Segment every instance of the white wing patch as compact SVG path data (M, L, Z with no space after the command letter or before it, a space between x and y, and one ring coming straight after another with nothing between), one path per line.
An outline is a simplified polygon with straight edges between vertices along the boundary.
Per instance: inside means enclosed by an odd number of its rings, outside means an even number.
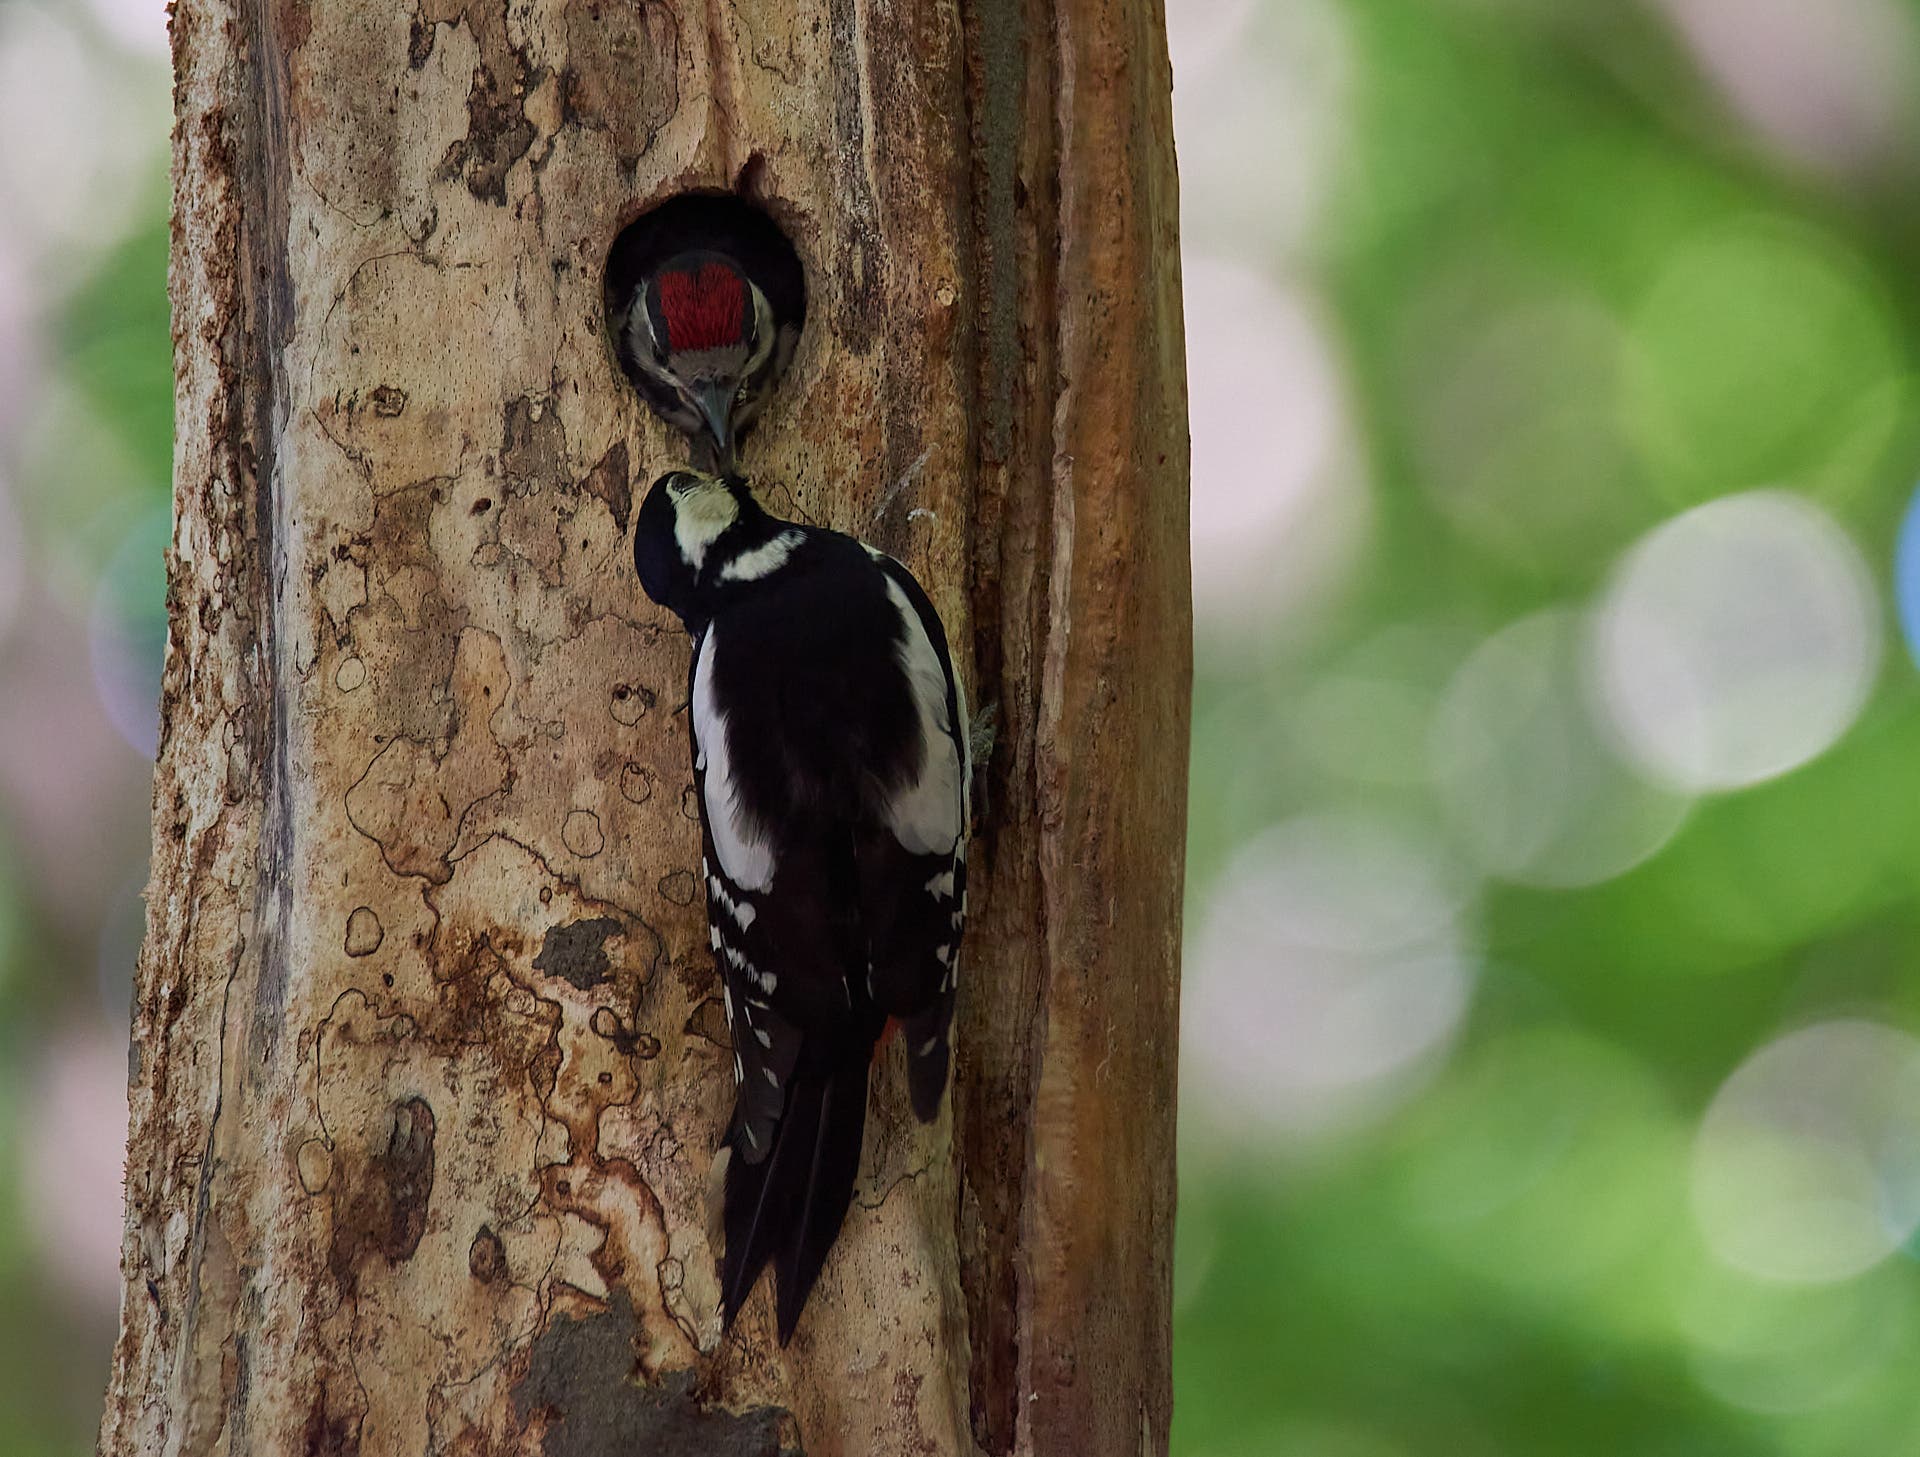
M711 625L701 639L695 670L692 709L695 732L707 765L702 781L703 799L717 858L730 881L745 891L765 891L772 883L774 868L773 852L742 813L731 774L726 716L717 708L713 686L713 663L716 650L716 629ZM743 929L751 923L754 908L744 904L730 910Z
M721 581L757 581L783 566L793 552L804 540L803 534L795 529L780 533L760 546L741 553L726 562L718 573Z
M915 854L953 854L963 830L964 769L949 716L947 698L947 675L912 603L890 575L885 578L887 593L902 621L903 636L897 653L917 706L925 755L919 779L896 795L889 807L888 826L902 847Z

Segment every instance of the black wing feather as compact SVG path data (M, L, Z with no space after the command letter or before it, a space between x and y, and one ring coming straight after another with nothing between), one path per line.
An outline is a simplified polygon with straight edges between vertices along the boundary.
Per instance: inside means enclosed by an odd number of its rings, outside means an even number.
M695 652L713 649L715 631L725 633L727 650L709 664L725 714L727 784L710 783L700 750L701 712L691 713L715 957L727 994L739 1087L725 1185L722 1314L730 1326L768 1263L776 1270L778 1336L788 1340L844 1220L858 1176L872 1051L890 1014L906 1025L912 1105L923 1120L935 1117L945 1088L965 887L965 805L953 806L953 848L926 854L907 848L888 825L889 795L910 795L927 772L942 771L965 795L965 721L938 617L906 569L840 538L809 534L845 568L850 548L863 586L849 591L844 571L826 596L804 571L715 617ZM939 660L948 693L941 720L949 741L888 765L874 753L920 721L918 702L874 671L897 651L906 625L885 587L896 583ZM716 853L712 814L747 813L775 854L771 876L743 889ZM738 818L730 821L730 845L740 846Z

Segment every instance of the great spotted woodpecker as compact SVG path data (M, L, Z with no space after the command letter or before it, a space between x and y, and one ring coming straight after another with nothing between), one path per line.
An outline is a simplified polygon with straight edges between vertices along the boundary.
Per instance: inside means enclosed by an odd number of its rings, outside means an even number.
M889 1018L903 1024L911 1104L922 1122L935 1118L947 1080L951 1020L965 911L970 756L966 706L941 623L926 594L902 564L846 535L769 516L741 480L674 471L655 481L637 517L634 562L647 595L679 616L694 640L689 675L694 774L701 815L710 936L731 1031L736 1097L724 1185L723 1316L729 1327L769 1260L776 1271L778 1336L787 1342L845 1216L859 1166L871 1061Z
M737 445L758 418L791 359L805 319L804 282L797 259L769 220L747 210L725 212L726 225L706 224L682 208L655 225L647 218L628 231L609 263L610 302L618 354L630 379L655 412L694 441L699 459L723 473L734 472Z

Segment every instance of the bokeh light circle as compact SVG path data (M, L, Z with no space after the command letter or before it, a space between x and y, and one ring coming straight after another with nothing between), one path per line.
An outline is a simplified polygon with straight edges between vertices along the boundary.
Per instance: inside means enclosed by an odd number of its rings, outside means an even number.
M0 638L4 638L12 629L18 616L27 578L26 547L25 535L13 492L4 474L0 474Z
M1728 1265L1758 1277L1792 1284L1833 1282L1859 1275L1897 1251L1920 1227L1920 1041L1881 1024L1844 1019L1798 1030L1760 1049L1738 1068L1716 1094L1697 1134L1692 1170L1692 1202L1697 1223L1711 1251Z
M1588 630L1584 614L1562 609L1542 612L1510 625L1483 643L1454 674L1435 720L1430 751L1435 785L1466 845L1489 872L1516 882L1557 887L1588 885L1616 876L1649 857L1674 834L1687 815L1689 800L1644 782L1619 757L1587 691L1581 667Z
M1347 467L1346 411L1339 377L1325 333L1305 300L1251 267L1225 260L1189 257L1184 261L1191 448L1191 540L1196 618L1205 626L1259 625L1322 588L1353 555L1364 504Z
M1772 1417L1819 1411L1856 1398L1864 1386L1890 1368L1909 1347L1916 1325L1910 1290L1902 1281L1868 1278L1821 1284L1786 1284L1754 1278L1714 1262L1702 1262L1679 1300L1680 1329L1690 1344L1693 1370L1704 1388L1731 1405Z
M1429 779L1426 747L1439 701L1461 658L1473 647L1473 635L1450 624L1417 619L1388 625L1347 649L1305 678L1298 697L1291 697L1274 717L1284 723L1303 760L1317 773L1366 785L1424 789Z
M1435 847L1404 825L1356 812L1304 816L1270 828L1240 850L1214 891L1186 968L1184 1024L1191 1032L1184 1063L1222 1119L1254 1123L1278 1134L1311 1133L1376 1116L1404 1097L1451 1039L1467 1009L1476 969L1463 925L1470 885Z
M1629 421L1665 497L1679 504L1694 504L1761 480L1792 480L1836 495L1859 489L1899 426L1907 362L1890 324L1892 310L1863 262L1833 237L1794 221L1766 214L1720 221L1672 250L1632 316L1633 361L1626 398Z
M1868 698L1882 646L1871 577L1855 546L1831 518L1807 501L1783 492L1761 491L1721 499L1670 520L1630 551L1607 588L1596 619L1593 659L1594 686L1629 755L1652 778L1682 792L1725 790L1757 783L1796 768L1829 748L1850 726Z
M149 52L164 58L169 46L168 23L169 6L159 0L91 0L90 7L102 25L123 45L133 50Z
M1169 56L1174 71L1176 90L1197 87L1214 68L1245 48L1247 28L1256 10L1255 0L1171 0L1166 9Z
M122 1234L122 1198L128 1120L127 1065L124 1038L95 1022L74 1024L44 1041L29 1090L18 1176L35 1253L46 1275L65 1294L95 1310L111 1313L122 1291L117 1266Z
M117 1031L127 1032L132 1012L136 966L146 927L145 891L150 878L148 864L142 863L134 874L129 876L102 912L98 929L95 963L102 1021Z
M1525 1291L1529 1300L1609 1289L1629 1305L1635 1292L1622 1275L1639 1268L1685 1198L1686 1137L1653 1070L1621 1047L1564 1026L1544 1025L1502 1033L1464 1053L1442 1086L1410 1119L1401 1197L1412 1220L1437 1254L1505 1289Z
M1421 487L1436 509L1479 548L1528 571L1577 572L1598 553L1624 545L1663 514L1625 419L1624 399L1630 377L1628 335L1617 317L1591 299L1513 274L1520 269L1477 256L1436 269L1400 327L1401 389Z
M157 750L160 689L167 642L165 552L171 536L170 515L164 508L147 513L134 524L98 581L89 617L88 634L96 691L106 715L127 743L144 756L152 757Z
M1262 260L1300 257L1319 230L1332 198L1351 133L1356 70L1349 16L1334 0L1290 0L1284 7L1243 0L1175 0L1166 11L1173 76L1173 122L1180 167L1181 235L1190 250L1224 250Z
M1900 624L1910 654L1920 664L1920 491L1916 491L1903 518L1898 536L1894 569L1895 593Z
M1916 31L1911 9L1891 0L1658 0L1700 65L1747 124L1783 156L1844 175L1900 157L1909 143L1915 117Z
M47 116L59 116L58 145L17 145L0 149L0 236L35 264L45 263L67 277L93 253L114 241L139 210L154 161L166 97L161 70L124 68L112 53L98 44L98 31L69 6L0 5L0 128L11 138L40 138Z

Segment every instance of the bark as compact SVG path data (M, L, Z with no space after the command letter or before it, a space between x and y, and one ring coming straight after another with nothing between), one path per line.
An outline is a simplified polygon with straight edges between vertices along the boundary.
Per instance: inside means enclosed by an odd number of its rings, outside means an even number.
M601 0L415 0L182 0L175 12L176 519L149 919L134 1036L124 1319L100 1439L107 1454L1112 1454L1166 1450L1177 981L1189 665L1185 417L1168 64L1155 0ZM637 403L611 356L599 293L615 232L646 205L685 188L737 188L788 228L808 269L812 307L796 364L743 461L776 509L858 533L909 562L947 620L975 702L998 705L974 866L951 1112L929 1130L912 1123L897 1046L880 1060L856 1205L791 1348L774 1345L766 1295L721 1339L707 1180L732 1088L700 897L683 705L686 641L638 592L626 539L637 496L686 450Z

